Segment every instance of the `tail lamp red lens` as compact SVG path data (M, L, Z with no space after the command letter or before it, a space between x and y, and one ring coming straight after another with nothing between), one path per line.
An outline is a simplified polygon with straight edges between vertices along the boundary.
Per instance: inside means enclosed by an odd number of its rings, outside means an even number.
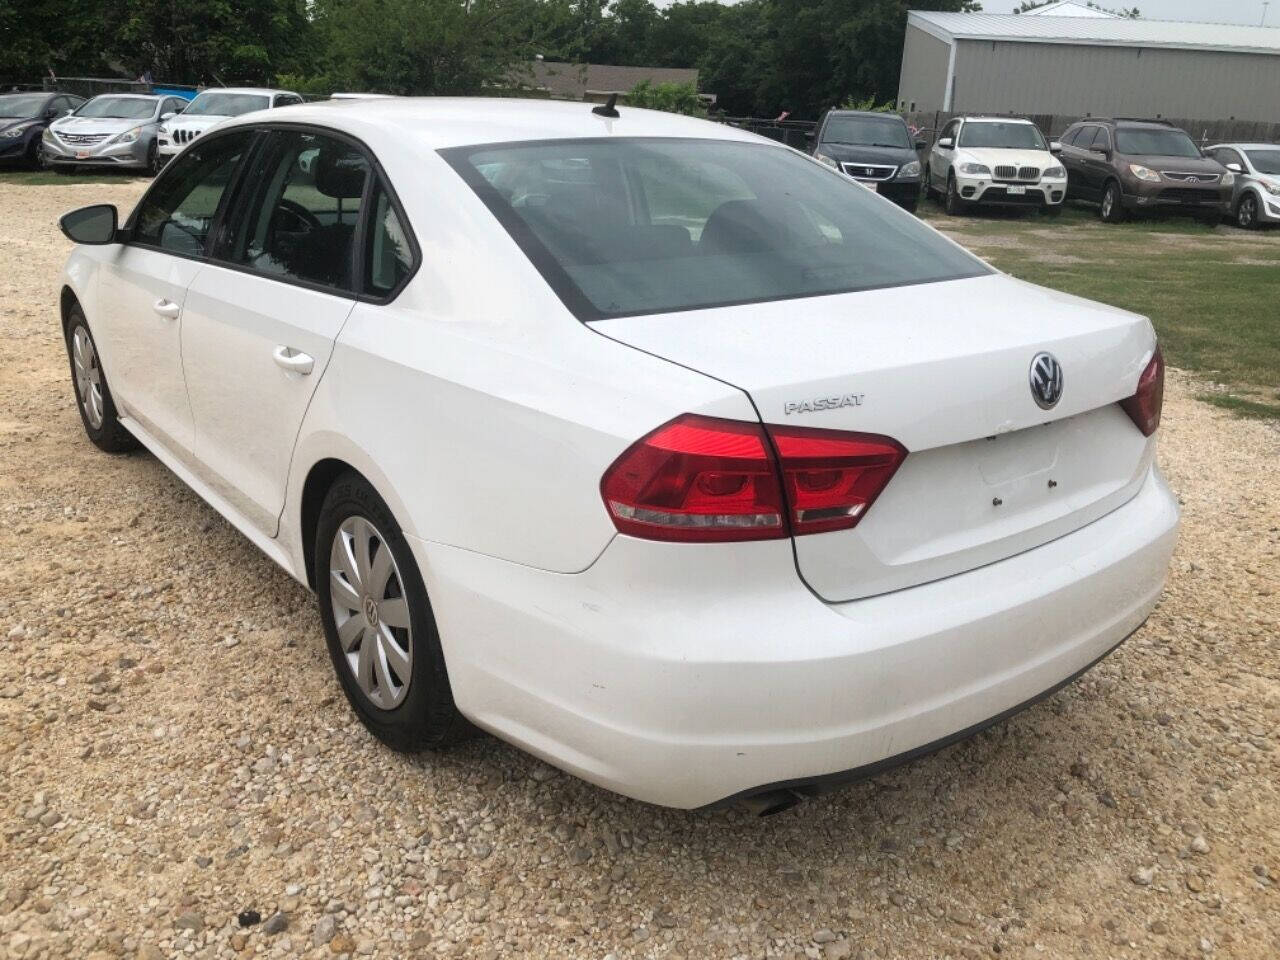
M853 528L860 521L906 456L907 450L891 438L857 433L756 424L685 414L660 427L625 451L603 476L601 487L605 504L620 532L647 539L683 542L716 542L772 539Z
M1164 385L1164 362L1158 345L1154 354L1139 379L1137 389L1134 395L1121 401L1121 406L1145 436L1152 436L1159 426L1162 412Z

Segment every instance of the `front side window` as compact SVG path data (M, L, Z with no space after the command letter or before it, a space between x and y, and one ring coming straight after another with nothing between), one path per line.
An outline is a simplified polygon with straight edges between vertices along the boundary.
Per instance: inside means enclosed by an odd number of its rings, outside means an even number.
M76 112L77 116L89 118L132 119L150 119L155 111L156 101L131 97L99 96L85 103Z
M1252 165L1258 173L1274 176L1280 176L1280 149L1252 149L1245 151Z
M882 117L857 117L839 116L830 118L824 127L822 142L864 146L910 149L911 145L905 124L894 115Z
M375 188L372 198L370 221L366 238L364 292L379 296L385 296L395 291L413 270L413 251L410 239L385 190L380 183Z
M237 116L269 107L270 103L268 96L261 95L217 92L202 92L191 102L184 115L192 116Z
M1116 148L1120 153L1128 155L1142 155L1186 158L1199 157L1201 152L1186 133L1180 130L1170 129L1119 128L1116 132Z
M993 121L969 121L964 124L961 132L959 146L963 148L999 148L1033 150L1046 150L1047 146L1039 130L1033 124Z
M715 140L609 139L446 149L440 153L478 194L568 306L581 319L686 310L757 301L786 299L983 275L990 271L984 264L849 179L782 147Z
M228 225L222 258L265 274L354 292L353 243L370 163L362 152L342 139L319 134L291 131L274 131L246 174L249 190L237 216Z
M155 246L174 253L189 256L203 256L210 230L224 194L241 159L249 148L254 135L253 131L242 130L209 139L194 145L177 158L142 201L134 217L133 240L138 243Z

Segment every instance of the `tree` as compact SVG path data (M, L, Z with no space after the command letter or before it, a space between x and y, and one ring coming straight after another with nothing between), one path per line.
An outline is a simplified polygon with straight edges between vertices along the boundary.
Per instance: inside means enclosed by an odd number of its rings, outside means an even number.
M634 86L626 96L626 105L700 117L707 117L707 110L698 96L695 86L691 83L684 84L668 82L652 85L649 80L644 80Z

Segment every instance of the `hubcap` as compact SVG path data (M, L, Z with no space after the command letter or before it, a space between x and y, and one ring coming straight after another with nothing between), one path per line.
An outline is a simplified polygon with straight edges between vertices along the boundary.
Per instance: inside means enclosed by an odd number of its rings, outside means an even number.
M393 709L402 702L408 691L411 679L413 649L408 607L400 572L386 540L371 522L360 516L352 516L343 522L336 533L331 547L330 568L331 603L341 649L359 688L374 706L384 710Z
M1109 189L1103 198L1102 211L1104 217L1110 216L1113 208L1114 201L1113 192Z
M96 430L102 427L104 419L104 412L101 371L93 342L84 326L77 326L74 331L72 345L72 356L77 395L82 409L91 426Z

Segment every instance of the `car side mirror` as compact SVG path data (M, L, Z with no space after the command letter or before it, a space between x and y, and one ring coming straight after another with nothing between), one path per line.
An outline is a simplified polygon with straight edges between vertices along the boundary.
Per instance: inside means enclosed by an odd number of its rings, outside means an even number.
M118 216L116 206L109 204L95 204L69 212L60 218L59 225L63 233L74 243L88 245L104 245L116 242L118 230Z
M67 116L74 114L75 110L74 108L69 108L65 110L64 115Z
M1063 148L1060 142L1055 140L1049 143L1049 153L1056 155L1061 153Z
M952 149L954 146L954 140L950 137L943 137L938 140L936 145L940 148L947 149Z
M177 114L173 111L169 111L161 114L160 119L162 122L167 121L173 118Z
M927 142L922 139L916 139L914 142L914 147L916 151L921 151L927 148Z
M1232 162L1225 164L1226 169L1236 174L1242 174L1245 172L1243 166L1239 163Z

